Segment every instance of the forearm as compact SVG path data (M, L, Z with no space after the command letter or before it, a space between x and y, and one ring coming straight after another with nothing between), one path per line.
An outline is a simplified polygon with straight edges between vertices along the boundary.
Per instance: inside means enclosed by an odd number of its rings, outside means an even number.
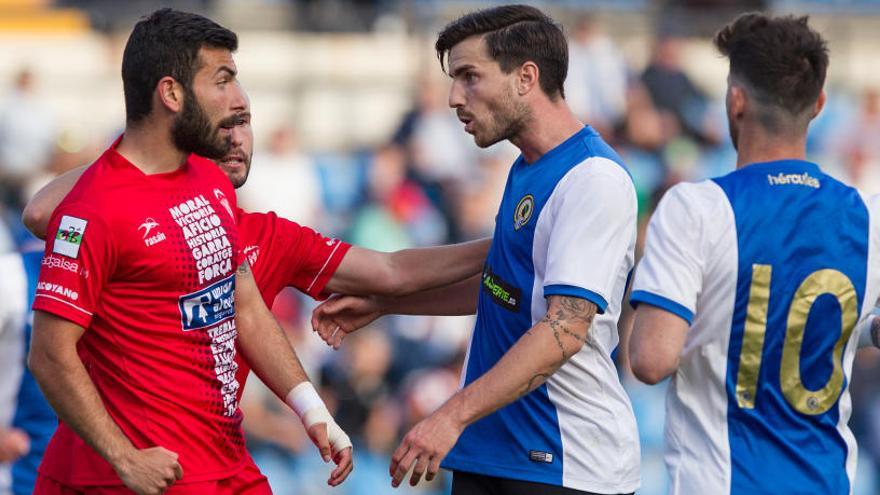
M242 306L236 308L236 326L238 330L238 343L243 356L257 375L282 401L291 389L308 378L288 338L271 313L265 306L258 294L253 293L254 284L252 275L249 269L245 271L239 268L236 281L237 287L236 299L242 302ZM247 293L239 293L240 288Z
M126 456L136 449L110 416L86 370L73 348L61 356L59 351L49 352L33 347L28 359L28 365L49 403L62 421L114 467L120 467Z
M479 292L482 277L478 274L466 279L440 288L424 291L401 297L385 297L379 299L384 314L435 315L470 315L476 313Z
M385 253L352 246L325 287L326 292L351 295L405 296L420 291L434 289L465 280L469 277L480 273L492 239L483 240L440 247L407 249L389 253Z
M583 300L565 297L563 304L551 309L544 318L524 334L510 350L488 372L456 394L442 407L462 425L468 425L537 389L573 356L579 352L587 341L589 329L596 311L596 306Z
M491 242L491 237L474 241L452 245L424 248L408 249L390 253L394 279L399 281L400 294L407 294L445 286L466 280L481 273Z

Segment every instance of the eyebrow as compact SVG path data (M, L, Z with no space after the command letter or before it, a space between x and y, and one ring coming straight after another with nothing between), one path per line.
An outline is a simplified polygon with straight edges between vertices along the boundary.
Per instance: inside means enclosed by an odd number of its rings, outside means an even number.
M227 72L230 76L234 78L237 74L237 71L229 66L224 65L220 67L219 67L215 73L215 75L220 73L223 72Z
M475 69L475 66L468 64L462 66L458 67L450 73L451 78L452 77L456 77L465 71Z

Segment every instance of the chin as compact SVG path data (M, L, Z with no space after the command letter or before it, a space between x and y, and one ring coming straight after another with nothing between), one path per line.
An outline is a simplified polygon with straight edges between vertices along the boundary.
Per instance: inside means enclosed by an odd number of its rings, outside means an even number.
M477 136L474 136L474 140L476 145L481 148L487 148L499 142L502 139L497 137L485 138L481 138Z

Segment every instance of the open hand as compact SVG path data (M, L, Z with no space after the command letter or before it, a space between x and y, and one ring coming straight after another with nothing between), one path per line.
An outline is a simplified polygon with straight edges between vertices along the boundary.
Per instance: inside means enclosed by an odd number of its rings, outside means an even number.
M328 345L338 350L345 336L367 325L383 315L382 307L379 299L374 297L346 296L336 296L332 297L315 308L312 315L312 327Z
M393 454L389 470L392 480L392 486L397 488L412 467L413 470L410 480L410 486L416 486L424 474L426 482L433 480L439 470L441 462L452 448L463 431L463 427L459 425L442 408L436 412L415 425L407 434Z

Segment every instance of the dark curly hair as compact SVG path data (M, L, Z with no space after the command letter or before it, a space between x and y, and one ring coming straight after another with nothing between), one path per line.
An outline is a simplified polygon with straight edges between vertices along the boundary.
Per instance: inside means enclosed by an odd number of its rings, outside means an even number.
M744 85L749 93L765 110L761 118L764 124L771 130L781 125L780 117L808 122L812 115L807 112L817 100L823 87L829 62L829 52L826 42L819 33L809 27L807 16L800 17L788 16L773 17L758 13L748 13L742 15L720 30L714 38L714 45L730 60L730 73L733 80Z
M451 22L441 31L435 44L435 48L442 67L446 70L445 59L449 52L455 45L472 36L484 34L489 56L498 62L504 73L509 73L527 61L532 61L539 67L539 86L552 100L559 96L564 97L564 82L567 75L568 63L568 46L561 27L548 16L536 8L524 5L506 5L471 12Z
M201 47L224 48L230 51L237 50L238 40L235 33L200 15L163 8L140 20L135 26L128 40L123 54L122 73L127 123L136 123L148 115L151 110L153 92L161 78L171 76L189 91L199 66L198 52Z

